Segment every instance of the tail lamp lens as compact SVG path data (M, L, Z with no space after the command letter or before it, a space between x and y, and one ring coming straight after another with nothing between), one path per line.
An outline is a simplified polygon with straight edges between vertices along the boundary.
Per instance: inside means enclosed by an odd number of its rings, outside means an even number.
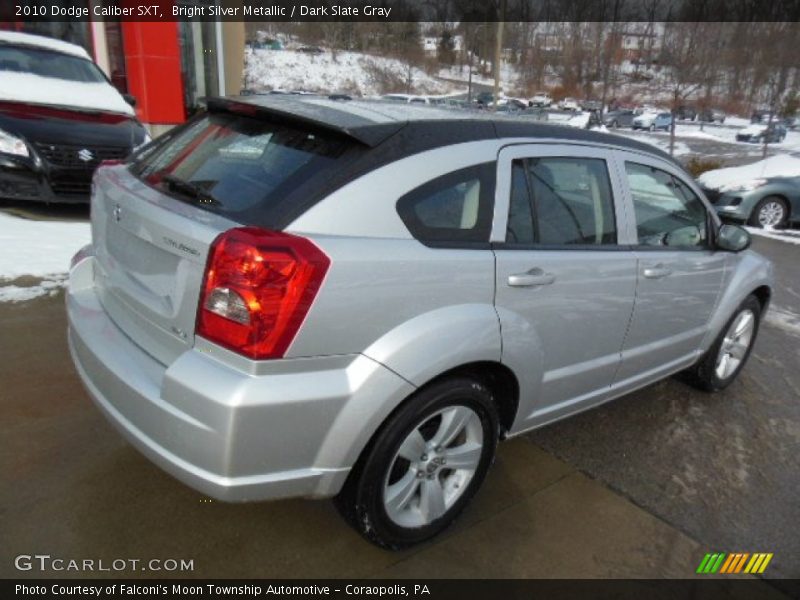
M198 312L197 333L202 337L253 359L282 358L298 331L321 285L330 263L329 258L308 239L281 232L275 232L253 227L244 227L230 230L220 235L211 246Z

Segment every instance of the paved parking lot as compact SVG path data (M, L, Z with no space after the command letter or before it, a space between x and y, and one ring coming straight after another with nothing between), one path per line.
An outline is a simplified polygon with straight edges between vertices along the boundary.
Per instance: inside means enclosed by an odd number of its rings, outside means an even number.
M193 577L397 577L691 577L706 551L775 552L767 577L800 577L800 544L796 535L800 506L797 502L800 428L799 324L771 318L762 329L753 357L742 378L725 393L707 397L675 380L662 382L594 411L505 443L483 490L455 528L431 544L403 553L387 553L366 543L340 521L330 502L298 500L246 505L228 505L211 502L161 472L125 443L94 409L74 373L66 350L63 298L59 296L0 306L3 334L0 399L0 474L7 485L0 487L0 527L4 542L0 551L0 577L39 575L14 571L15 555L41 553L67 558L181 558L194 560ZM782 284L774 299L777 309L799 313L797 246L756 238L755 247L775 259ZM125 572L129 575L160 576L159 572Z

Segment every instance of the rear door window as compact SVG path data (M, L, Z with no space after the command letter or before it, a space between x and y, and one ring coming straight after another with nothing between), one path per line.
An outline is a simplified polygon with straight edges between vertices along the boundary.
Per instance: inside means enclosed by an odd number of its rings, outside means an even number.
M547 157L543 158L516 159L512 164L511 198L506 243L531 244L549 246L615 245L617 241L613 202L608 170L604 160L594 158Z
M485 163L449 173L428 182L401 197L397 204L398 214L414 237L428 245L439 245L488 246L492 218L495 163Z

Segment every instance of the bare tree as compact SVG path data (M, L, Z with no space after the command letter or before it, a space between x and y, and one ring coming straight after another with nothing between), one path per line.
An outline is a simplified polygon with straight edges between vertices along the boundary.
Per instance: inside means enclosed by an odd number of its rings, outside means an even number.
M666 75L671 101L672 122L670 128L669 153L674 154L675 134L675 122L676 110L689 97L702 87L707 78L716 55L711 41L717 38L711 34L713 28L719 25L718 23L701 22L682 22L667 24L662 49L661 62L666 68Z

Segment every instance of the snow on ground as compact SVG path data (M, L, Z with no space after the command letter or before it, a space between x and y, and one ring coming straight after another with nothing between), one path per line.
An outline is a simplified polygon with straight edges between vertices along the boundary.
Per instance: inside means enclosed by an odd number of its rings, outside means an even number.
M86 223L28 220L0 212L0 298L0 302L13 302L29 300L36 297L53 293L65 283L70 260L79 249L90 242L90 225ZM24 276L30 276L42 280L35 285L28 287L11 284L14 280Z
M780 176L800 176L800 158L785 154L780 154L745 165L712 170L706 172L699 176L698 180L701 184L710 189L720 189L724 187L742 183L755 179Z
M624 130L624 133L617 129L617 133L627 136L652 145L667 153L669 152L669 134L662 132L634 132L631 130ZM680 156L692 154L690 147L684 142L680 140L676 137L674 144L674 156Z
M257 49L246 52L246 75L247 87L257 90L298 90L327 93L342 92L365 96L375 96L392 91L405 92L404 85L407 78L407 65L400 60L353 52L337 51L335 60L330 52L315 54L291 51ZM413 92L419 94L445 94L453 91L453 84L441 81L414 67L411 76ZM386 89L391 82L399 83L404 89Z

